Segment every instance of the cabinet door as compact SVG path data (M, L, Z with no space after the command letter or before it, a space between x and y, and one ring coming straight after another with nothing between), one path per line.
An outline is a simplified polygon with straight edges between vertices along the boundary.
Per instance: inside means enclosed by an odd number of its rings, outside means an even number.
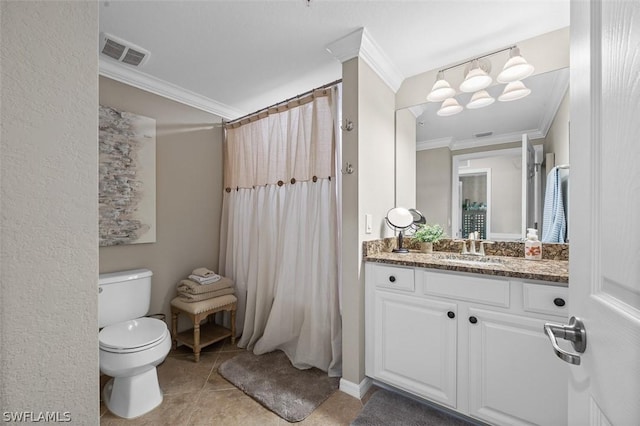
M452 408L456 408L456 344L457 336L456 305L452 303L435 301L384 291L378 289L375 293L374 346L374 378L423 397L436 401Z
M468 318L459 318L468 322L469 330L469 405L470 415L497 425L563 425L567 423L568 372L567 364L558 362L553 352L549 350L548 340L543 331L544 320L523 317L471 308L468 317L473 317L478 321L471 323Z

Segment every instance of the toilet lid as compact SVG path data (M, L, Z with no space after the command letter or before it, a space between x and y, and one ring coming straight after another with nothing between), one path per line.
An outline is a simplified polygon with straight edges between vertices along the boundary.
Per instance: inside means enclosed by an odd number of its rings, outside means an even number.
M99 342L100 346L106 349L114 349L118 350L133 349L151 345L162 339L165 335L167 331L167 326L163 321L151 318L140 318L123 322L106 327L101 330L99 334Z

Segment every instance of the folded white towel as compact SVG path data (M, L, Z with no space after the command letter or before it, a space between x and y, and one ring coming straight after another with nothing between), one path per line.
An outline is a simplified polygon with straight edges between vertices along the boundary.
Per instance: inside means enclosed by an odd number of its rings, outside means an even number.
M215 275L204 278L200 276L191 274L188 278L200 284L205 285L214 283L220 280L222 276L215 274Z
M234 294L234 288L230 287L231 288L224 288L216 291L198 294L190 294L192 293L178 291L178 297L182 300L186 302L192 303L201 301L230 294Z
M177 289L180 292L193 294L197 294L206 293L219 290L225 288L234 287L234 282L230 279L226 277L222 277L218 282L207 285L202 285L188 279L182 280L179 282Z
M215 272L204 267L200 267L193 270L191 274L202 277L210 277L216 275L216 273Z

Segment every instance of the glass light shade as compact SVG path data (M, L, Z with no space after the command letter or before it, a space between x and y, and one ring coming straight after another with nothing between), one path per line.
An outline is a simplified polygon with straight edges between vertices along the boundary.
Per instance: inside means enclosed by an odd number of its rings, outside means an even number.
M475 92L484 89L490 85L493 81L491 77L482 69L480 67L477 60L473 60L470 71L466 75L465 79L460 86L460 90L464 92Z
M437 112L437 116L449 116L454 115L462 111L463 107L459 104L455 98L447 98L443 103L441 107Z
M469 109L476 109L488 106L495 102L495 98L489 95L489 93L485 90L480 90L482 91L475 92L472 97L470 101L466 106Z
M455 96L455 91L445 79L444 80L443 72L439 72L437 76L437 80L434 85L431 91L427 97L427 101L432 102L439 102L451 97Z
M521 81L516 81L507 84L502 94L498 98L499 101L511 101L520 99L525 97L531 93L531 90L527 88Z
M510 52L510 57L503 67L503 69L497 77L497 81L501 83L508 83L523 79L531 75L534 71L534 67L530 64L521 56L518 48L513 48Z

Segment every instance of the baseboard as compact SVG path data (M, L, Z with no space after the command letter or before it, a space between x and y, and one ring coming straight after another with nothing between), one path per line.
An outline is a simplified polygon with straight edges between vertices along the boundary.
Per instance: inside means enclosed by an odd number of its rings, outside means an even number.
M374 382L370 378L365 376L365 378L358 384L348 381L341 377L339 390L343 392L358 399L362 399Z

